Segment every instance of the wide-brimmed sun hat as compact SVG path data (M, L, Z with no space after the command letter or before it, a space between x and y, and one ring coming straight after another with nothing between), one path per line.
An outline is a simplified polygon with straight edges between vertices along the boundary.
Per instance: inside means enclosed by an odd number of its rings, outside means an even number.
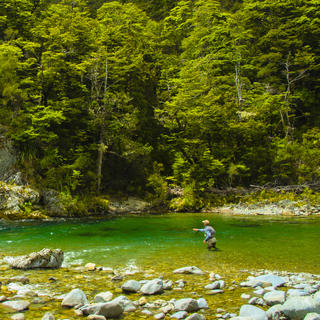
M202 223L207 224L211 223L208 221L210 220L203 220Z

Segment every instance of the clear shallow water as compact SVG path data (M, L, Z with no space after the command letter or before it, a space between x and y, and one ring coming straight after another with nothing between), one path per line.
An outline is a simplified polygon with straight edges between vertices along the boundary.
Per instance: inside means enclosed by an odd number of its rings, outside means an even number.
M45 222L5 223L0 224L0 253L4 255L18 255L40 250L45 247L62 249L65 253L65 265L76 263L84 264L90 262L108 267L149 268L162 271L190 265L195 265L205 269L224 270L257 269L284 270L296 272L305 272L320 273L320 218L286 218L278 217L274 218L259 216L255 217L235 216L222 216L211 214L171 214L169 215L143 216L133 216L119 217L106 220ZM193 227L199 228L203 226L201 222L205 218L210 220L217 232L217 245L219 250L215 252L208 252L203 242L203 234L191 231Z

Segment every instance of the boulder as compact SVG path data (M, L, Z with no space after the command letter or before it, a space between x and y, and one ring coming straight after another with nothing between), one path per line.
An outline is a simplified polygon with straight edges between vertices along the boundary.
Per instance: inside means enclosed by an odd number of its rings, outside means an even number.
M112 213L139 213L148 211L150 207L150 203L134 197L128 197L128 199L126 200L116 200L110 199L108 207L108 211Z
M63 251L59 249L49 249L45 248L38 252L34 252L28 255L19 256L15 257L4 257L4 261L9 264L9 266L15 269L26 269L47 268L56 269L61 267L63 261L64 255Z
M247 317L251 318L255 320L267 320L267 316L265 311L257 307L250 305L243 305L240 309L239 316L242 317Z
M262 275L255 278L255 280L261 281L262 282L271 283L273 287L278 287L282 286L286 283L286 279L285 279L282 277L272 274L264 274L266 275Z
M41 320L55 320L55 319L54 315L50 312L46 312L42 318Z
M161 313L156 314L154 315L154 319L159 320L164 319L165 318L165 314L161 312Z
M38 192L28 187L24 186L19 186L3 183L5 182L0 181L0 210L3 210L5 213L10 214L20 213L25 203L38 204L40 200L40 196Z
M59 197L59 193L57 191L50 189L42 191L42 201L44 205L45 210L47 211L49 215L64 216L66 213L66 209L63 205Z
M135 280L129 280L125 282L122 286L122 290L125 292L133 292L135 293L139 291L140 287L140 282L139 282Z
M29 307L30 303L29 301L21 300L19 300L15 301L6 301L1 304L13 310L18 312L26 310Z
M309 313L320 313L320 301L316 301L318 300L309 296L298 296L296 297L292 297L288 298L281 308L282 312L291 319L302 319Z
M199 298L197 301L199 308L200 309L208 309L209 307L207 301L203 298Z
M105 320L107 319L103 316L101 315L97 315L93 314L91 316L90 314L87 318L87 320Z
M205 319L204 316L197 313L194 313L192 314L185 319L187 320L203 320Z
M280 304L284 303L286 294L285 293L284 291L276 290L272 291L271 291L264 294L263 298L266 303L271 306L276 304Z
M183 298L185 299L181 299L174 302L174 306L176 311L183 311L192 312L196 311L200 309L198 304L197 300L190 298Z
M84 305L88 304L88 300L87 300L86 296L82 290L78 289L74 289L68 293L63 300L61 304L63 307L67 307L71 308L80 305Z
M99 293L94 297L94 301L95 303L99 303L108 302L112 300L113 296L113 294L111 292L107 291L108 292L103 292Z
M303 320L320 320L320 314L318 313L308 313L304 318Z
M174 270L173 273L178 274L192 274L201 275L205 274L202 270L195 266L187 266L189 267L185 267Z
M148 281L141 287L140 292L145 295L151 295L161 293L163 292L163 283L161 279L156 279Z
M172 289L173 283L173 281L171 280L164 280L163 283L163 290L168 290Z
M25 317L23 313L16 313L18 314L14 314L11 318L11 320L25 320Z
M121 295L112 300L112 302L116 304L120 304L125 312L131 312L136 310L136 307L132 301L125 296Z
M209 290L220 289L225 287L225 281L221 280L217 280L219 281L216 281L212 283L205 286L204 288Z
M80 309L86 317L87 316L91 314L100 315L101 315L107 318L117 318L121 316L124 311L124 309L119 301L117 302L113 300L113 301L108 302L104 303L100 303L88 305L81 307Z
M186 318L188 313L185 311L179 311L175 313L170 316L170 318L179 319L184 319Z
M277 304L275 305L274 305L267 310L266 313L268 319L273 319L271 320L279 319L279 318L281 314L281 309L282 305L281 304Z

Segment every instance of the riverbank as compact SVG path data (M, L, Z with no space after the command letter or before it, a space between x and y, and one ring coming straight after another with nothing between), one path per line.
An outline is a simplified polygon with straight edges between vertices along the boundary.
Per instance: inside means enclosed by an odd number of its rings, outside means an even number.
M244 215L255 215L278 216L320 216L320 206L318 205L302 204L297 201L283 200L277 202L271 203L267 200L264 202L259 202L251 204L233 204L227 205L220 207L202 210L202 212L216 212L221 214Z
M84 315L91 319L103 319L121 316L124 320L143 319L186 319L190 320L231 319L241 316L248 316L252 319L279 319L279 315L285 315L287 319L302 319L310 312L320 312L320 275L307 273L297 273L282 271L258 270L245 270L217 272L214 265L203 271L195 266L182 266L178 269L167 270L140 269L136 267L116 269L91 263L84 265L69 265L55 270L12 270L1 258L0 267L1 297L0 310L1 319L81 319ZM107 312L117 312L112 314Z
M297 193L291 191L287 192L268 190L258 190L254 189L248 190L240 189L216 190L209 194L203 195L203 197L192 195L192 201L188 200L189 195L184 195L183 189L180 193L171 194L170 199L164 200L160 203L153 200L147 200L137 197L125 195L120 196L102 195L71 196L65 193L59 193L53 190L36 190L27 185L18 185L5 183L0 181L0 219L11 220L37 219L41 220L50 219L87 217L106 217L112 215L141 214L176 212L200 212L239 215L295 216L320 216L320 193L312 190L307 187Z

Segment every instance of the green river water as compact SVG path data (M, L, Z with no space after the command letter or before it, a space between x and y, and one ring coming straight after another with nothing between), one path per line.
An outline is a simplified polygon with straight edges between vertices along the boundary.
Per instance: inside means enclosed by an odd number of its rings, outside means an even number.
M27 275L30 279L30 283L36 283L58 294L67 293L71 288L79 287L85 291L89 298L98 292L108 290L121 295L120 284L110 281L111 276L101 272L81 273L73 271L76 264L84 265L90 261L100 266L109 267L119 270L142 271L130 277L139 280L148 274L152 278L160 275L173 280L184 278L191 283L181 292L173 292L166 294L165 300L174 297L185 297L192 292L197 291L190 276L173 275L172 271L177 268L194 265L206 271L219 273L227 281L240 281L244 276L243 269L254 270L264 269L273 270L284 270L292 272L301 272L320 273L320 219L309 217L300 218L255 216L224 216L213 214L171 214L165 215L113 217L105 220L75 220L61 221L5 223L0 223L0 255L21 255L46 248L61 248L65 253L64 268L56 270L25 271L2 268L0 272L1 280L16 275ZM43 303L36 301L25 314L26 319L40 319L45 310L53 310L57 315L57 319L77 319L71 311L61 309L56 301L44 297ZM217 251L209 252L203 243L203 233L191 231L193 227L200 228L204 219L209 219L217 233ZM217 307L228 306L235 309L242 303L233 290L217 297L205 297L212 305L211 310ZM10 319L8 310L0 309L0 319ZM3 285L1 295L12 295ZM125 317L127 319L145 318L136 314ZM198 277L199 284L204 284L209 279ZM206 319L216 319L208 310ZM49 281L50 276L54 276L58 281ZM140 298L136 296L132 300Z

